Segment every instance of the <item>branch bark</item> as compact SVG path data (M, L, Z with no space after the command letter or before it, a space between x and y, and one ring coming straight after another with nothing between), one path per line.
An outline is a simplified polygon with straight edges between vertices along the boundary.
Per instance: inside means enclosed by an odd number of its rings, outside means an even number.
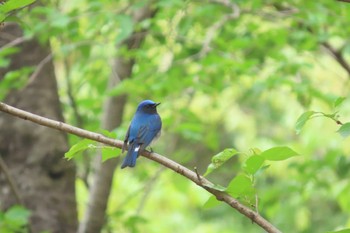
M217 190L213 188L213 183L201 176L197 176L196 173L181 165L159 154L146 151L142 151L141 155L166 167L185 177L215 196L219 201L223 201L236 210L247 217L253 222L257 224L267 232L272 233L279 233L282 232L273 225L256 212L245 206L228 194L222 191ZM109 145L114 146L118 148L122 148L123 142L119 140L115 140L104 136L100 134L81 129L64 123L46 118L15 108L4 103L0 102L0 111L5 112L14 116L45 126L62 131L76 135L80 137L86 138Z

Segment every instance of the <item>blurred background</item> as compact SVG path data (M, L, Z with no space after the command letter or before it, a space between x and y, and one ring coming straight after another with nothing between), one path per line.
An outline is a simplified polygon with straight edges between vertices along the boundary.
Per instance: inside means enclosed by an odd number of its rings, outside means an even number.
M199 173L204 174L213 156L227 148L234 148L240 152L207 177L217 185L227 186L234 177L244 173L244 162L254 154L276 146L288 146L301 155L282 161L266 162L263 168L250 177L258 200L258 212L283 232L315 233L350 228L350 139L337 133L340 127L335 120L345 123L350 121L350 41L350 4L342 1L212 0L202 1L165 0L143 1L79 0L75 1L52 0L38 2L11 13L0 28L0 99L6 103L52 119L63 120L69 124L123 140L127 128L139 102L147 98L162 103L157 109L163 120L162 136L152 148L157 152L191 169L197 167ZM224 203L213 206L205 204L210 196L208 192L198 187L179 175L141 156L133 169L120 169L120 150L107 150L101 154L98 145L75 155L73 160L64 159L64 153L82 139L0 113L0 207L0 232L104 232L150 232L154 233L177 232L209 233L214 232L264 232L261 228ZM300 129L295 127L299 116L307 111L319 112ZM237 196L239 200L254 209L256 204Z

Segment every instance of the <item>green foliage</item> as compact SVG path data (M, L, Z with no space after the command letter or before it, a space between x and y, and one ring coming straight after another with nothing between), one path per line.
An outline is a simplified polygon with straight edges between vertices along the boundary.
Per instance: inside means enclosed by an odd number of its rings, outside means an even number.
M212 157L211 162L208 167L207 170L204 175L205 176L209 174L213 171L218 168L233 156L237 154L238 153L235 149L231 148L230 149L226 149L223 151Z
M121 150L117 148L113 147L102 147L102 162L103 162L109 159L117 157L120 155Z
M344 230L330 231L325 232L327 233L350 233L350 229L342 229Z
M278 161L285 160L294 156L297 156L298 154L298 153L288 147L282 146L284 147L277 147L271 148L261 153L261 157L262 157L267 160L272 161Z
M0 84L0 99L2 99L7 95L9 91L23 88L27 82L28 78L33 71L33 67L24 67L15 71L7 72Z
M306 111L308 112L304 112L297 120L296 124L295 129L298 135L301 131L301 130L306 123L315 113L314 111Z
M70 159L72 159L76 154L88 149L93 148L95 142L91 140L87 139L84 139L80 141L79 142L72 146L71 147L68 152L65 153L65 158Z
M253 201L255 198L256 192L254 188L253 180L249 177L243 174L239 174L230 182L226 190L226 192L227 192L234 197L249 203L253 203Z
M133 31L134 27L133 19L128 15L117 15L119 16L115 19L120 22L119 32L116 38L115 43L118 44L130 36Z
M265 170L267 166L263 167L265 161L282 161L298 155L298 153L288 147L282 146L274 147L267 150L261 152L260 150L256 148L252 149L252 155L242 163L241 167L243 172L234 177L230 182L226 188L216 184L210 187L218 190L227 192L234 197L240 200L249 206L256 206L257 191L255 188L255 174L260 170ZM207 171L205 175L209 172L208 171L212 172L220 167L212 164L218 164L221 166L230 158L232 157L232 152L237 153L237 150L232 151L232 149L227 149L222 152L212 157L212 163L208 167ZM209 208L214 207L218 205L218 200L217 202L215 198L211 197L204 203L204 208Z
M5 212L0 212L0 231L3 233L14 233L12 232L24 233L29 232L27 228L28 220L30 215L30 211L22 206L18 206L14 205L9 209Z
M260 155L252 155L247 159L243 165L243 170L249 174L254 175L262 166L265 160L265 158Z
M208 209L215 207L222 203L223 202L218 201L215 196L210 196L210 198L204 203L203 208Z
M109 137L122 139L138 102L143 99L152 99L162 102L159 111L163 121L163 135L152 149L191 168L196 167L215 183L211 188L227 192L264 216L284 232L324 232L328 230L349 228L350 203L349 198L350 186L348 178L350 168L349 141L349 76L324 46L326 41L348 61L350 48L347 29L350 17L350 8L344 3L335 1L233 1L240 9L240 16L227 21L226 17L232 14L233 6L208 1L204 2L172 0L156 1L157 12L153 18L137 23L130 17L131 12L145 5L146 1L84 1L64 1L19 12L20 17L27 25L24 36L37 38L43 43L51 42L58 79L59 91L66 122L93 131L100 132L104 101L111 96L128 95L123 124L117 129L118 134L103 133ZM117 170L108 207L107 223L104 232L189 232L257 232L258 227L196 186L170 172L158 173L159 166L140 157L134 170ZM96 149L102 149L103 160L120 155L120 151L70 136L71 150L65 154L67 158L74 158L80 170L89 163L81 153L95 154ZM115 57L121 55L136 62L130 79L121 80L115 88L106 91L109 76L116 73L111 66ZM124 47L115 47L131 35L134 29L140 34L149 33L140 48L129 51ZM0 81L1 94L17 87L26 73L15 77L10 74ZM79 215L83 214L87 198L87 188L80 182L77 189ZM9 66L8 56L16 52L12 47L0 50L0 67ZM248 153L240 152L255 146L259 148L271 148L264 151L254 148ZM75 112L70 95L74 98L81 121ZM274 145L290 145L284 147Z
M336 131L343 137L345 138L349 136L350 134L350 124L349 122L344 124L338 129L340 130Z
M302 114L297 120L295 127L296 132L299 134L301 130L308 120L309 120L315 117L324 117L328 118L332 120L341 126L337 132L341 135L341 136L346 137L350 134L349 131L349 123L344 123L346 124L341 123L338 119L338 112L337 112L330 114L322 113L324 112L307 111ZM345 99L346 98L339 97L334 103L334 107L338 107Z
M333 106L334 104L334 108L336 108L340 106L346 99L345 97L338 97L334 102Z
M6 0L6 1L1 3L0 6L0 22L3 22L8 17L11 12L15 10L20 9L29 5L35 2L35 0L23 0L19 1L13 0Z
M68 152L65 153L65 158L70 159L77 157L80 154L85 151L91 149L101 149L102 153L102 162L103 162L111 158L117 157L121 154L120 153L121 150L115 147L103 146L95 146L96 142L89 139L83 139L75 144L71 146L71 147ZM110 132L106 130L101 130L104 135L111 138L116 138L116 133L114 132Z

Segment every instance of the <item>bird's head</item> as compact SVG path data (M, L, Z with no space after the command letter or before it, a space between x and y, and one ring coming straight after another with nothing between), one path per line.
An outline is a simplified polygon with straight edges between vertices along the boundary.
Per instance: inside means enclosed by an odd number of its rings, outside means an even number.
M157 113L157 109L155 108L161 103L156 103L151 100L145 100L143 101L138 105L137 112L150 113L150 114Z

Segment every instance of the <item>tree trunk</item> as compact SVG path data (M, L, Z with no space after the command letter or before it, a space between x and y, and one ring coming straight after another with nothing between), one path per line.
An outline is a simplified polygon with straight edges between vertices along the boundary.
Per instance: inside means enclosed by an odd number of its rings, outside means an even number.
M112 183L114 171L118 163L119 159L111 159L103 163L99 159L96 163L96 171L90 193L86 212L84 218L79 227L78 233L93 233L100 232L105 222L105 214ZM112 130L119 126L122 122L124 106L126 102L126 95L115 97L111 97L106 100L103 110L102 128L109 130ZM110 77L108 88L113 88L122 80L130 77L132 72L132 68L135 62L134 59L129 59L121 56L116 58L113 67L113 71L114 71ZM125 46L130 50L139 48L141 43L147 33L134 32L130 37L123 42L120 46ZM147 18L152 18L156 11L149 8L151 7L147 6L146 7L139 9L133 16L135 22L139 22Z
M63 157L68 148L67 135L61 132L18 119L3 113L0 117L0 157L7 167L25 207L31 210L30 227L32 232L48 231L53 233L66 232L64 233L76 232L77 224L77 219L75 195L75 167L73 162L66 161ZM21 50L11 57L10 66L6 69L0 69L0 82L7 72L14 71L27 66L32 66L36 68L25 86L11 92L5 97L5 102L16 107L53 119L63 121L52 60L49 45L42 45L33 39L22 43L18 46ZM18 202L4 173L0 173L0 189L1 209L5 210ZM18 25L7 23L2 30L0 36L0 47L14 40L22 37L22 31Z

